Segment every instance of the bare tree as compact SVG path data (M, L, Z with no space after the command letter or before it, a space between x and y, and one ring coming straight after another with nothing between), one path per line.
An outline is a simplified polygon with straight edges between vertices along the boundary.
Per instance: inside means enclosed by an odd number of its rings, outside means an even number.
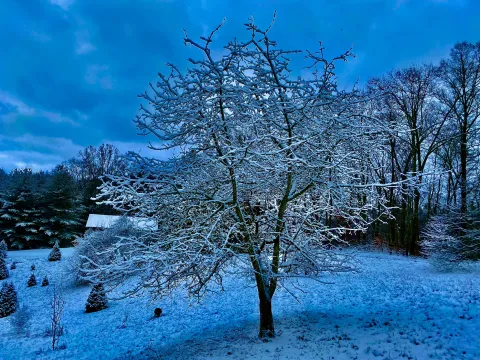
M191 67L184 73L173 64L169 75L160 74L158 83L140 97L148 101L135 121L143 135L153 135L159 143L151 148L180 154L166 161L144 158L137 154L129 154L130 163L128 176L111 176L105 179L101 189L101 197L104 203L145 216L153 216L158 220L160 232L147 233L136 237L122 237L109 248L111 263L89 269L85 277L112 285L122 283L127 275L138 275L127 296L150 289L155 296L167 294L178 285L187 283L190 295L200 296L220 285L226 270L233 271L245 264L257 287L260 313L260 337L275 335L271 301L278 287L298 278L307 277L317 279L323 272L341 272L354 270L349 256L335 251L335 247L345 243L345 231L365 231L369 223L366 213L378 204L387 211L374 185L363 182L358 164L370 161L370 154L382 150L383 134L373 119L363 116L364 109L355 92L348 93L337 90L334 72L337 61L345 61L352 55L350 50L328 62L324 57L322 46L318 52L285 51L277 49L275 42L269 38L269 28L263 31L251 21L245 25L250 35L248 41L228 43L221 58L215 59L210 45L217 29L198 43L186 35L185 42L201 52L201 60L190 59ZM290 74L289 62L303 58L311 72L307 77L294 79ZM342 219L336 223L324 219Z
M54 284L50 303L51 307L51 344L52 350L58 349L60 339L63 334L64 330L63 324L62 322L64 309L65 305L65 301L62 292L59 288L57 284Z
M469 169L467 163L469 160L469 151L473 151L473 145L475 142L475 136L478 132L476 124L480 116L480 43L474 44L464 42L456 44L452 50L448 59L441 62L440 69L440 75L443 81L443 90L440 95L441 101L449 108L457 124L457 132L460 139L459 143L460 171L459 178L461 198L461 202L460 209L462 214L466 214L467 210L468 178Z
M425 169L432 154L443 144L442 131L449 114L442 114L435 97L436 85L436 69L430 65L419 66L393 71L381 78L370 80L372 90L380 94L381 102L381 117L388 125L393 126L389 142L390 149L392 180L393 180L395 171L403 182L403 192L401 198L400 231L400 239L404 242L407 253L418 254L418 249L420 231L419 214L421 195L420 188L423 182ZM410 208L411 229L408 237L407 230L407 214ZM406 181L409 177L413 186L409 188Z

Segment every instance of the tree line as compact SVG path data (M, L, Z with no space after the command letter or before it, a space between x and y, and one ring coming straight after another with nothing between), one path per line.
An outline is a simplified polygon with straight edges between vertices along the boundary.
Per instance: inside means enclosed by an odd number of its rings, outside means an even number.
M97 147L90 146L80 151L78 155L60 164L50 171L33 172L31 168L16 168L8 173L0 168L0 238L5 240L10 248L27 249L49 247L57 241L62 246L70 246L73 240L84 233L88 213L117 214L110 206L98 205L92 199L97 193L96 187L101 184L100 177L107 173L116 174L123 168L119 150L109 143Z

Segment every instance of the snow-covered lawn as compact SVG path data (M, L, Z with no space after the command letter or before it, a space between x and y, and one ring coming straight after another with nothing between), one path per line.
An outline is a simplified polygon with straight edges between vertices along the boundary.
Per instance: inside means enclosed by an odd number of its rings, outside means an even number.
M21 303L28 306L33 315L29 335L15 335L7 318L0 319L0 359L143 359L148 358L257 359L480 359L480 273L478 268L471 271L445 274L436 272L425 260L378 253L362 252L358 254L361 272L327 277L322 279L333 283L327 285L304 280L300 284L302 289L293 291L299 296L299 303L282 288L274 296L274 313L278 335L274 340L265 343L257 339L258 310L253 282L226 277L225 292L207 297L202 305L190 304L184 293L178 293L170 298L151 302L146 298L111 301L108 309L97 313L85 314L84 307L90 287L67 287L65 291L66 306L64 319L65 333L60 343L66 346L64 350L49 351L50 338L44 335L49 323L49 295L51 287L26 287L31 265L35 264L38 283L46 274L52 280L67 277L62 274L70 249L61 249L64 259L58 263L48 263L47 258L49 250L9 252L8 265L14 260L18 262L9 279L14 281ZM152 315L155 307L162 307L165 315L155 320Z

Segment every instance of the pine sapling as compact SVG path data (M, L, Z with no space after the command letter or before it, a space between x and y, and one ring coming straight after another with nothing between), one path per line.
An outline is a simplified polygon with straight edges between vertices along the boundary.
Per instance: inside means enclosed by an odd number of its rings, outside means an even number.
M58 243L56 241L48 257L48 260L51 261L57 261L61 260L61 254Z
M8 247L4 239L0 243L0 257L6 258L7 256Z
M13 262L12 263L10 267L11 270L15 270L16 268L16 262L15 261Z
M35 264L32 264L31 267L31 271L34 271L36 269Z
M47 277L48 276L45 276L42 282L41 286L44 287L49 285L49 281Z
M25 305L20 305L16 311L10 318L10 323L16 334L19 335L25 332L28 336L30 324L31 318L31 313Z
M37 283L36 278L34 273L32 271L32 273L27 283L27 286L30 287L37 285Z
M12 282L5 282L2 286L0 293L0 318L8 316L15 312L17 310L18 302L17 294L14 286Z
M0 256L0 280L4 280L4 279L8 278L9 274L7 267L5 258Z
M105 291L102 282L94 285L89 296L87 300L86 307L86 312L89 313L99 311L104 309L108 307L108 303Z

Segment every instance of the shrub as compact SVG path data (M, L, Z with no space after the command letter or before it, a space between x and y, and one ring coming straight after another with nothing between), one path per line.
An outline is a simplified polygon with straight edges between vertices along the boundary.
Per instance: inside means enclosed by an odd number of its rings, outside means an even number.
M37 285L36 277L35 277L34 273L32 273L27 283L27 286L30 287Z
M2 287L0 291L0 318L8 316L15 312L17 310L18 302L17 294L14 286L12 282L5 282Z
M58 243L56 241L48 257L48 260L51 261L57 261L61 260L61 254Z
M16 262L15 261L13 262L12 263L10 267L11 270L15 270L16 268Z
M87 271L95 269L95 264L99 266L111 263L116 256L125 256L128 250L122 247L117 249L115 254L109 250L124 237L139 237L140 231L134 228L130 220L126 218L120 218L112 227L99 231L88 231L83 238L76 239L75 244L76 251L70 259L69 267L70 273L74 275L76 283L88 283L87 275Z
M4 280L4 279L8 278L9 274L7 267L5 258L0 256L0 280Z
M45 276L42 282L41 286L44 287L49 285L49 281L47 277L48 276Z
M10 318L10 323L16 334L19 335L23 333L28 333L29 328L31 319L31 314L27 307L23 305L22 304Z
M32 264L31 267L31 271L34 271L36 268L34 264Z
M4 239L0 243L0 257L6 258L7 256L8 247Z
M480 260L480 213L475 213L465 216L455 211L451 210L449 213L433 217L428 223L423 234L422 247L422 253L427 256L432 264L440 270L448 271L460 267L468 261L476 261Z
M108 307L106 294L102 282L94 285L87 300L86 307L86 312L89 313L99 311L104 309Z

